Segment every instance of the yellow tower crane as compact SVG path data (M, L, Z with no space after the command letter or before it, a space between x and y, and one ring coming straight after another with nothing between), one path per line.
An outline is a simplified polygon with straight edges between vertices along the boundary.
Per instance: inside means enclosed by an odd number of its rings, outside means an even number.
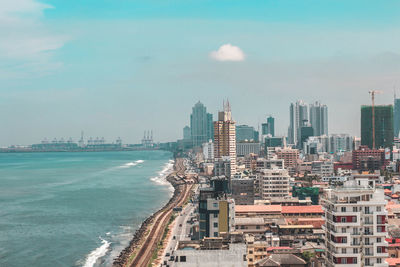
M375 149L375 94L379 94L383 93L382 91L374 90L370 90L369 93L371 95L372 103L372 135L373 143L372 148Z

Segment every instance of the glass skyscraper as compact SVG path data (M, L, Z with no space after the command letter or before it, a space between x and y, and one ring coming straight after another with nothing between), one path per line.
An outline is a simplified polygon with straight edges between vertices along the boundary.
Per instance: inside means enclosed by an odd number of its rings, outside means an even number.
M205 106L199 101L192 109L192 113L190 117L190 124L191 136L193 147L200 147L204 143L208 142L209 139L213 139L213 123L212 114L208 113Z
M399 98L395 98L394 101L394 108L393 121L394 133L394 137L399 137L400 129L400 100Z
M375 148L390 148L393 144L393 105L379 105L375 107ZM372 149L373 147L372 107L364 105L361 108L361 144L367 146Z
M313 103L315 104L311 104L309 109L310 111L310 123L313 129L314 135L315 136L316 136L328 135L328 109L326 105L322 105L321 103L317 102Z

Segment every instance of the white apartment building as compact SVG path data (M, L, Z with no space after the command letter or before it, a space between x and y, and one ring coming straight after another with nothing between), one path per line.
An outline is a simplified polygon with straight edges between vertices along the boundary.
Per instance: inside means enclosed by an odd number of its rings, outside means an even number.
M290 177L287 170L283 169L274 168L270 169L264 169L260 170L259 177L260 192L263 199L273 198L278 197L285 197L289 196L289 181Z
M311 169L312 174L320 175L321 177L330 176L334 174L334 169L333 162L327 161L313 161L311 166L312 170Z
M328 189L325 196L322 200L325 213L325 226L324 224L326 252L324 256L327 267L357 267L362 266L387 267L388 265L385 260L388 256L388 243L384 240L387 236L387 212L385 209L385 202L383 189L375 188L375 181L364 178L346 181L342 187Z
M204 160L207 161L213 161L214 159L214 145L212 141L213 140L209 140L209 142L205 143L202 144L202 148Z

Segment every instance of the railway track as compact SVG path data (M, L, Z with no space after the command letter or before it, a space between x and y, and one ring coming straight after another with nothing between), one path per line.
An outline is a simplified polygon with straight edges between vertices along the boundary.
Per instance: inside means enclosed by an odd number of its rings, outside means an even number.
M193 185L185 184L180 186L184 187L181 191L180 197L174 202L170 204L168 208L161 212L157 215L151 228L150 232L145 241L137 253L133 261L129 266L132 267L147 267L151 260L153 254L156 249L158 244L161 240L163 233L175 206L183 205L189 194L192 186Z

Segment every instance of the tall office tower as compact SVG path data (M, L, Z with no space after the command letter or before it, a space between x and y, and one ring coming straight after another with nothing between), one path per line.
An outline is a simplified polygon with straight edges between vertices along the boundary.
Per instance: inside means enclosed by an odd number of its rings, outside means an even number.
M190 140L191 138L191 130L189 126L185 126L183 129L183 139L186 140Z
M274 137L275 136L274 119L272 116L270 116L267 118L267 122L262 124L262 135L264 139L268 134L270 137Z
M305 121L303 126L300 129L300 134L299 138L298 147L299 149L303 149L304 142L305 143L308 139L309 137L314 136L315 136L313 127L307 122Z
M254 127L246 125L237 125L236 128L236 140L237 142L241 141L245 141L245 140L249 141L251 140L258 141L257 136L257 134L254 128Z
M354 138L351 136L347 134L333 134L329 136L329 148L328 152L333 153L351 151L353 150L353 144Z
M309 109L310 113L310 121L312 128L313 126L314 134L315 136L328 135L328 109L326 105L322 105L321 103L317 102L313 103L315 104L311 104Z
M192 138L193 147L201 147L203 143L208 142L211 136L212 137L211 133L212 119L212 115L207 113L206 107L199 101L192 109L192 113L190 118L191 140Z
M214 121L214 153L215 159L219 159L227 155L230 159L231 171L231 175L234 175L236 172L236 132L235 123L232 119L231 108L228 100L224 105L224 111L220 111L218 114L218 121Z
M399 137L400 131L400 98L395 98L394 101L394 112L393 116L394 128L394 137Z
M213 115L211 113L207 113L207 138L208 140L206 141L213 140L214 138L214 132L213 119Z
M375 188L374 181L367 178L358 178L344 182L344 186L328 190L322 202L324 207L325 217L325 224L324 226L326 251L324 255L326 267L353 266L364 266L387 267L388 265L385 260L388 256L388 244L385 239L387 236L387 212L385 209L385 201L383 189Z
M375 148L387 148L392 147L393 143L393 105L378 105L373 108L375 108ZM373 121L372 112L372 106L363 105L361 108L361 145L365 145L372 149L373 147L373 130L372 119Z
M303 123L304 120L308 120L308 107L306 103L305 104L302 100L298 100L295 104L291 103L290 108L290 125L288 131L288 140L290 144L292 144L296 145L299 143L300 139L300 128L302 127Z

